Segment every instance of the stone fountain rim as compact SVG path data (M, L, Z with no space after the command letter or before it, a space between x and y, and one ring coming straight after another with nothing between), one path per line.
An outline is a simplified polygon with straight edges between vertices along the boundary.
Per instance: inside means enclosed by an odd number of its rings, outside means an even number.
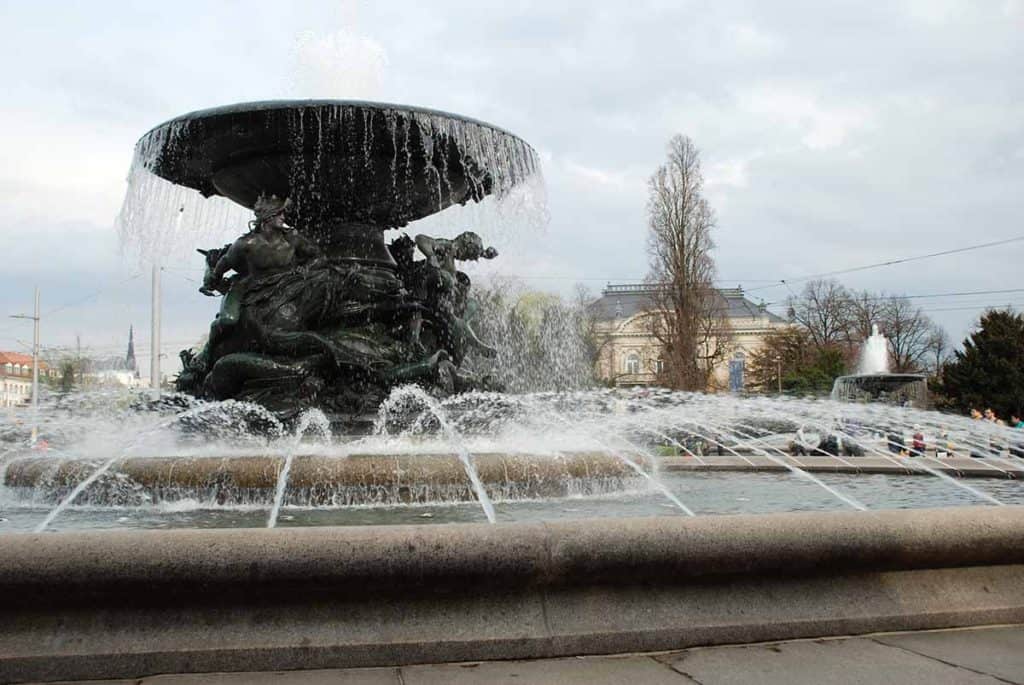
M837 377L837 380L855 378L888 378L912 380L927 380L927 374L909 373L857 373L853 374L849 374Z
M216 117L267 111L286 110L302 108L309 109L335 107L339 108L348 107L368 109L383 111L393 110L441 117L485 127L499 133L516 139L536 154L534 148L521 137L503 128L479 119L442 110L418 106L376 101L318 98L310 99L280 99L243 102L192 111L167 120L153 127L140 137L140 142L159 130L172 124L181 123Z
M639 582L784 573L794 577L834 572L896 571L967 566L1024 565L1024 506L985 507L976 505L864 512L788 512L761 514L570 519L559 521L418 525L414 524L264 528L18 532L3 535L6 554L0 557L0 596L10 600L25 591L51 592L58 585L67 593L99 594L133 588L202 583L208 593L231 584L269 585L307 580L309 592L319 585L331 588L334 594L360 594L370 586L385 596L413 581L463 588L545 585L630 584Z
M580 656L584 654L650 652L700 646L1024 622L1024 507L964 507L860 513L810 513L459 525L6 534L0 565L0 678L3 682L136 679L154 674L271 671Z

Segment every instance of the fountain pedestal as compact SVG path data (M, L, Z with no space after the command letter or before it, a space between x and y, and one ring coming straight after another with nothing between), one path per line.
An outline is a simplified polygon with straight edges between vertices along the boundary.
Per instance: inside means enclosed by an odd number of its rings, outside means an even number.
M921 374L899 374L882 373L878 374L859 374L838 377L834 382L831 398L839 401L856 402L881 402L889 404L913 406L919 408L929 408L929 396L926 376Z

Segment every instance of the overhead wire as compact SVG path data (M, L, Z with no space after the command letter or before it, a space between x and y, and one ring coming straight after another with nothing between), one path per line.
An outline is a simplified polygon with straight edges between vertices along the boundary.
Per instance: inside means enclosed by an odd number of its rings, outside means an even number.
M778 287L791 284L878 268L901 264L982 249L1023 241L1024 235L1015 237L920 255L889 260L865 265L787 279L779 279L775 284L756 287L748 290L750 292Z
M734 282L764 282L770 284L746 289L748 293L784 286L795 299L799 297L790 285L817 279L852 273L988 248L1024 241L1024 235L919 255L888 260L860 266L783 279L740 279L716 279L717 283ZM894 296L909 299L926 299L980 295L1006 294L1024 292L1024 288L999 289L913 295L871 296L870 300L884 300ZM87 295L44 312L41 316L48 317L59 312L82 305L111 290L140 277L140 272ZM505 274L512 277L529 280L620 281L636 281L636 279L616 279L605 277L546 275L527 275ZM932 308L927 311L963 311L988 307L1007 306L1002 304L984 304L947 308ZM188 267L161 267L165 271L188 272L199 272L203 269ZM788 306L789 302L764 303L766 307ZM0 329L0 335L15 330L15 325ZM179 272L180 278L193 283L197 282Z
M886 294L863 297L856 297L856 301L884 301L894 299L923 299L988 295L1019 293L1024 292L1024 288L1012 288L1008 289L998 289L925 294ZM808 301L804 298L793 292L793 298L782 301L764 303L768 307L789 305L793 301L799 302Z
M1001 303L996 303L980 304L958 307L924 308L922 311L929 313L961 311L984 310L1009 308L1013 308L1023 306L1024 302L1005 302Z
M142 275L140 272L111 284L99 290L93 292L81 298L68 302L46 311L40 313L40 318L50 317L54 314L83 304L107 292L138 278ZM5 334L9 331L14 330L16 326L8 326L0 330L0 335Z

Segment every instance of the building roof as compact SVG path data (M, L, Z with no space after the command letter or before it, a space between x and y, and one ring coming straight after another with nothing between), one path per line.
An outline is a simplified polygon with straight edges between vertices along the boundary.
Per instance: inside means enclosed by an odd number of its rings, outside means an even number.
M660 286L656 284L633 283L635 284L609 284L603 289L601 297L594 301L590 306L600 320L626 319L638 313L654 308L653 295ZM785 319L769 311L761 305L752 301L745 296L742 288L719 288L716 293L724 300L726 313L730 319L745 318L764 318L773 323L784 323Z
M101 372L116 371L135 372L136 368L129 366L129 361L124 357L116 355L109 355L101 357L95 357L91 359L88 367L91 372ZM134 362L134 358L130 361Z
M31 367L33 360L31 355L13 352L0 351L0 365L8 363L20 366L27 366ZM46 368L45 362L40 361L40 369Z

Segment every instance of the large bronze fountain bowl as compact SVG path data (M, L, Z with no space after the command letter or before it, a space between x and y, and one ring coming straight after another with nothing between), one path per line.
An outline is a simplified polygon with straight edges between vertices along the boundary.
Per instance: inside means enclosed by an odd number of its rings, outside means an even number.
M292 198L288 221L338 258L391 263L380 232L435 213L452 205L480 200L492 193L501 194L536 170L536 157L529 145L514 135L489 124L450 113L403 105L343 100L284 100L237 104L193 112L165 122L144 135L136 148L140 160L151 172L174 183L195 189L206 196L221 195L251 209L260 193Z

